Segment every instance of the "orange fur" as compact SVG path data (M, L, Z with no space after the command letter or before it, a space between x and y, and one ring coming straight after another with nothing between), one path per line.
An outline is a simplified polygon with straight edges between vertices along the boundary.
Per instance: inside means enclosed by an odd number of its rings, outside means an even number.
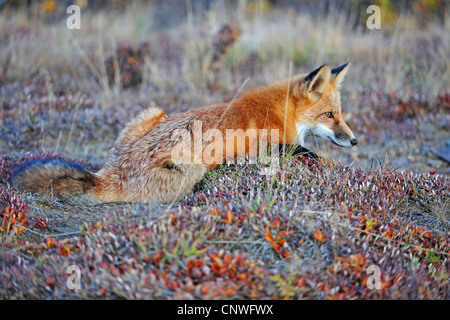
M36 192L41 192L46 188L52 187L57 195L62 196L83 191L97 201L173 202L184 196L202 179L205 173L225 161L238 157L240 150L234 141L245 141L244 154L253 153L259 140L260 129L271 130L275 129L279 131L277 144L301 144L308 135L320 136L342 146L349 146L357 144L353 134L343 120L338 89L349 66L348 64L332 70L327 66L323 66L307 75L298 75L289 80L280 81L269 86L248 90L231 103L222 103L205 106L184 113L167 116L159 108L150 108L144 111L122 130L109 155L103 168L98 173L84 172L79 174L88 177L85 187L77 186L70 177L57 185L52 185L52 181L60 181L61 175L68 176L66 172L56 165L50 172L47 167L46 174L37 174L40 165L33 166L33 171L26 168L19 169L20 174L13 175L13 185ZM223 148L212 163L207 163L203 155L207 148L208 141L198 145L187 143L185 148L189 151L182 156L194 163L175 163L172 153L179 144L173 138L173 132L183 128L185 133L179 137L187 141L199 134L203 135L208 129L216 129L221 133ZM236 129L234 139L226 140L228 129ZM255 135L250 135L248 129L254 129ZM35 181L38 188L29 188ZM201 121L201 127L196 126L196 121Z

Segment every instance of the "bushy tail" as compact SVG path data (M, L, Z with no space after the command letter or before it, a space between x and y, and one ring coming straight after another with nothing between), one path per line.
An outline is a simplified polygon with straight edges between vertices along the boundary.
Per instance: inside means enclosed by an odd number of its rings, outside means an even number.
M47 159L28 162L17 169L13 174L11 178L11 185L20 190L43 194L46 193L62 198L83 196L82 195L92 196L97 180L95 174L88 171L80 165L76 163L70 163L60 159Z

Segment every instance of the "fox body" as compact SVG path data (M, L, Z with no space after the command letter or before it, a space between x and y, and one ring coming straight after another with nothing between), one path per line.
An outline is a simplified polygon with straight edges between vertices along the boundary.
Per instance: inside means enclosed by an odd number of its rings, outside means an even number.
M221 103L201 107L195 110L168 116L157 108L150 108L142 112L121 131L102 169L96 173L85 170L82 166L60 160L40 160L28 163L16 170L12 177L12 184L19 189L38 193L49 192L60 197L75 197L95 201L125 201L170 203L179 199L191 191L206 173L228 159L234 159L242 152L250 154L253 146L259 141L261 129L277 130L276 141L270 140L281 145L301 145L306 137L311 135L323 138L343 147L350 147L358 142L342 117L339 88L350 64L333 69L324 65L308 74L297 75L291 79L278 82L268 86L254 89L249 89L230 103ZM184 130L179 138L189 141L192 137L211 129L222 134L214 137L220 148L215 150L212 161L206 161L202 156L206 147L205 142L195 148L195 144L185 143L182 159L190 161L174 161L174 151L180 144L179 139L174 139L174 130ZM254 130L257 135L244 137L245 146L241 149L231 143L250 130ZM227 132L234 128L236 133L232 140L226 139Z

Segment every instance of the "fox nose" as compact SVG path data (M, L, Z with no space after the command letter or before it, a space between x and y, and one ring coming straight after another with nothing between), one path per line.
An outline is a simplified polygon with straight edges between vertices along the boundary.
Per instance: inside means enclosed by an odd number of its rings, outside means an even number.
M354 139L350 139L352 140L350 141L352 146L356 145L358 142L356 138L352 138Z

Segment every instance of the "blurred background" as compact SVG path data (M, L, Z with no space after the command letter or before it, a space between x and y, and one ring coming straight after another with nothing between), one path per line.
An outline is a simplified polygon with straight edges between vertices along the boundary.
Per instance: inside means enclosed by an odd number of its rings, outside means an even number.
M342 89L342 102L345 118L359 141L358 147L343 150L328 143L309 141L306 146L335 158L338 162L364 168L382 165L395 169L419 172L432 171L448 175L450 157L449 39L448 2L435 0L393 1L388 0L368 1L254 1L250 0L142 1L0 1L0 152L14 155L38 151L62 153L68 156L101 165L121 128L144 108L151 105L159 106L168 114L185 111L215 102L229 101L242 89L270 83L297 73L309 72L326 63L334 68L350 61L352 65ZM66 22L71 15L65 11L73 3L81 8L81 29L68 30ZM380 29L369 30L366 23L371 14L366 11L370 5L378 5L381 15Z

